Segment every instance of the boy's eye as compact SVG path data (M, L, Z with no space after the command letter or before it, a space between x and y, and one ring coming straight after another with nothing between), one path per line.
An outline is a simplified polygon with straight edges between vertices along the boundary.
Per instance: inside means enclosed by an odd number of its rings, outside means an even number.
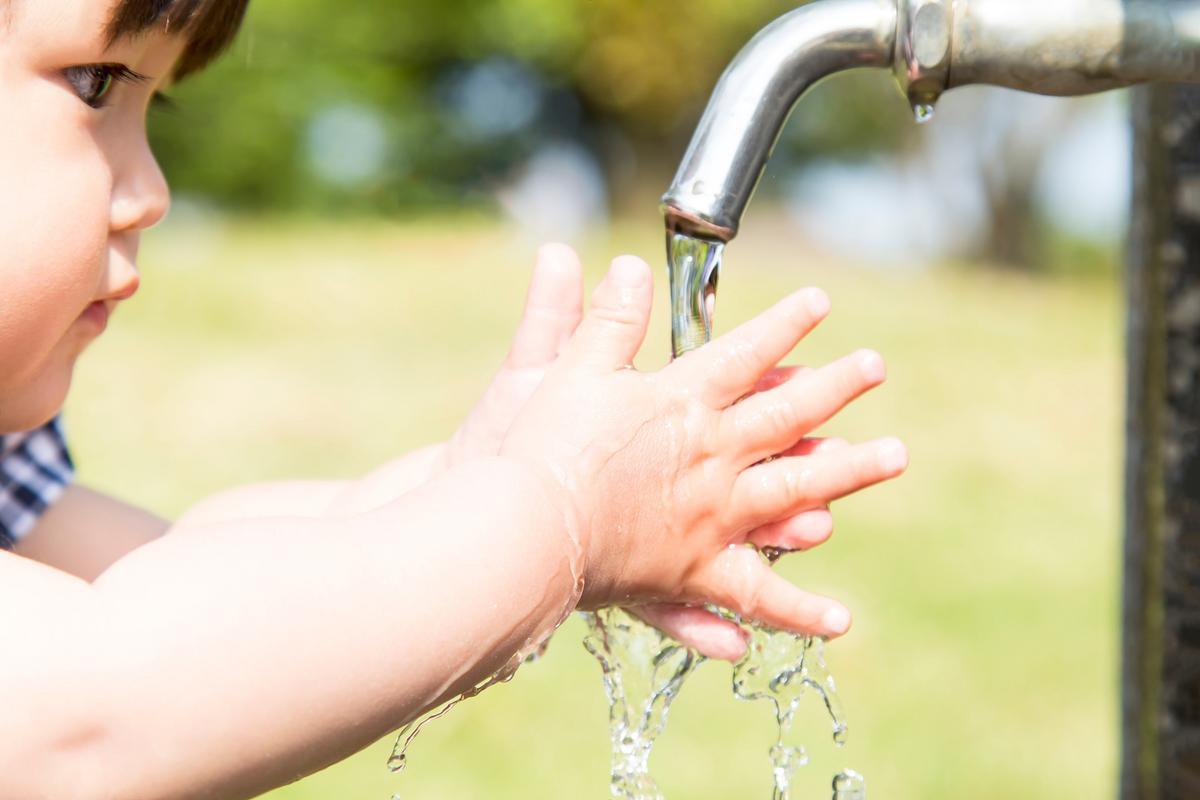
M70 67L64 70L64 74L81 100L92 108L100 108L105 105L107 97L117 82L129 82L134 83L146 81L148 77L135 72L122 64L92 64Z

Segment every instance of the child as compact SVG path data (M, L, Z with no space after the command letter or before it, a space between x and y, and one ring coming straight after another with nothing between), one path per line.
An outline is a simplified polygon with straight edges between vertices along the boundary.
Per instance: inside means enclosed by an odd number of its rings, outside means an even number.
M807 434L885 376L881 358L865 351L812 371L772 369L826 314L829 300L817 289L796 293L730 334L653 374L629 368L649 324L652 280L644 261L617 258L581 321L580 264L562 245L541 250L525 315L507 363L474 414L449 444L407 456L358 481L254 486L210 499L173 525L67 482L70 467L53 419L66 394L75 360L139 286L135 262L139 234L166 214L168 189L147 145L143 115L156 90L209 61L233 36L246 0L0 0L0 281L0 432L36 431L7 439L0 453L9 483L0 513L18 553L0 552L0 622L6 649L0 664L0 798L248 797L296 779L357 751L424 710L481 682L551 630L574 608L664 603L644 613L673 633L730 658L741 652L728 627L687 606L713 602L774 626L829 637L846 632L850 615L836 602L803 592L769 570L746 543L802 550L827 537L830 501L902 472L907 454L895 439L859 445L806 439Z

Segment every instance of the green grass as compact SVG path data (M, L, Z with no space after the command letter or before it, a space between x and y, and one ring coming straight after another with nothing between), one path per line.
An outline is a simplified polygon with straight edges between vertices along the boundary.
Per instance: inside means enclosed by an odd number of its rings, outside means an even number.
M731 248L722 284L718 328L724 331L795 287L820 284L834 297L834 315L797 356L812 364L861 346L876 347L889 358L891 381L829 428L851 439L898 433L911 445L912 468L902 481L838 505L836 538L819 551L790 559L785 572L807 587L845 599L857 613L856 629L828 652L853 728L848 749L835 752L815 704L806 713L814 762L800 776L799 800L827 797L830 776L846 765L865 773L875 800L1100 797L1114 794L1116 763L1122 317L1113 282L1046 280L960 269L895 274L828 262L807 252L793 233L767 226L752 228ZM227 485L279 477L348 476L451 432L502 359L523 295L534 245L485 221L455 219L409 226L243 223L169 228L150 238L144 257L144 293L117 314L113 328L81 364L67 417L84 480L169 515ZM430 727L414 748L409 771L398 780L384 769L389 742L272 796L274 800L342 798L550 798L606 796L606 719L597 669L580 647L581 626L574 620L559 633L546 660ZM770 713L730 699L728 666L708 663L683 691L653 765L668 797L694 800L769 797ZM659 262L660 233L650 225L620 229L586 247L591 284L599 277L608 256L625 249ZM667 319L660 302L643 366L661 365L667 350Z

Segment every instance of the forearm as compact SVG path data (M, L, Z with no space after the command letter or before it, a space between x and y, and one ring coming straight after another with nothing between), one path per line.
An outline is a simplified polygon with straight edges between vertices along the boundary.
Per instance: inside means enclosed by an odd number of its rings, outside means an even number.
M445 449L445 445L437 444L402 456L355 480L282 481L239 487L222 492L200 502L188 510L178 521L187 526L214 524L238 520L278 517L323 517L361 513L379 508L391 502L424 483L430 478Z
M341 520L283 519L181 529L131 554L60 610L61 630L53 637L22 630L13 640L41 642L42 652L22 652L0 691L6 713L37 720L48 735L15 737L0 753L6 784L17 774L29 779L28 791L12 790L14 796L80 796L81 788L108 797L251 796L340 759L377 739L434 703L478 683L501 667L530 637L561 619L573 599L573 551L561 516L540 481L498 460L484 460L453 471L377 512ZM79 697L108 698L104 705L53 701L64 680ZM56 727L46 720L46 704L63 716ZM45 787L49 775L60 775L71 784Z
M89 581L100 575L112 564L131 551L160 537L169 528L169 522L155 515L79 485L70 485L59 499L49 507L30 534L17 545L16 552L23 557L37 561Z

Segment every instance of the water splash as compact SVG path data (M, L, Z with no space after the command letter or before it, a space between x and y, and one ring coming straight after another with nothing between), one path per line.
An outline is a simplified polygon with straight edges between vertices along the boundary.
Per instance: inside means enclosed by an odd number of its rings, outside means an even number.
M817 637L805 637L760 626L750 626L751 635L746 656L734 666L733 691L737 698L748 701L765 700L773 705L777 726L777 739L770 752L774 785L773 800L788 800L792 777L797 770L808 763L805 747L796 739L795 716L805 692L813 691L822 702L831 720L833 741L839 746L844 746L848 736L848 727L834 680L824 662L824 640ZM856 795L839 795L834 800L853 800ZM844 775L858 775L847 771Z
M704 659L622 609L607 609L587 616L591 632L584 645L600 663L609 704L612 745L611 796L631 800L661 800L662 796L649 771L649 760L654 744L665 728L668 712L684 681ZM677 357L710 341L712 329L712 315L724 244L719 242L695 238L669 230L667 244L670 283L673 355Z
M664 800L649 771L649 759L654 745L665 728L670 707L686 679L703 660L701 656L676 643L624 610L615 607L586 615L591 632L584 642L586 648L601 663L605 691L608 699L612 755L611 796L628 800Z
M511 658L501 670L479 684L415 719L400 730L386 766L393 773L402 773L408 765L408 752L411 745L427 725L443 717L459 704L477 696L493 686L510 682L522 665L538 661L546 654L553 633L561 623L561 618L551 631L528 640L523 648ZM571 604L572 609L583 586L580 582L576 588L576 595ZM399 800L399 795L393 795L393 800Z
M452 699L412 721L400 731L387 764L388 769L394 773L400 773L407 767L409 747L428 724L443 717L459 704L480 694L495 685L508 682L512 680L524 658L514 657L502 670L473 688ZM544 646L538 649L544 651Z

